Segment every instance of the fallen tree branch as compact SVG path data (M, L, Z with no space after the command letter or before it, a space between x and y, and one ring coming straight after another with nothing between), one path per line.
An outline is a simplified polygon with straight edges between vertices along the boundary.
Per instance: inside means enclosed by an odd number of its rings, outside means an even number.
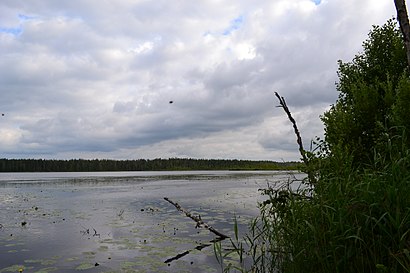
M163 263L171 263L173 261L178 260L183 257L187 255L193 250L197 250L201 251L204 248L211 246L211 244L201 244L192 249L176 255L173 257L168 259Z
M166 261L163 262L165 263L170 263L175 260L177 260L189 254L190 253L189 249L188 251L186 251L182 253L178 254L175 256L166 260Z
M211 232L218 236L219 238L223 240L224 239L230 238L230 237L218 231L211 226L202 221L201 217L199 216L192 215L192 214L180 206L178 203L174 202L168 198L166 197L164 197L164 199L176 207L177 209L178 210L184 213L185 213L185 215L193 220L197 223L196 225L197 229L198 227L202 227L209 230Z

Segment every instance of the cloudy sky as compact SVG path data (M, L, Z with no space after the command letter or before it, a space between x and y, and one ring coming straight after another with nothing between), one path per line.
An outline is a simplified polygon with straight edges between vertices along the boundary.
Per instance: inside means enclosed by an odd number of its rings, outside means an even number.
M131 159L176 157L245 159L258 160L298 160L299 156L292 128L274 95L275 90L284 96L297 121L307 147L313 137L323 135L323 127L319 117L336 100L337 60L350 61L361 49L361 44L374 24L382 24L395 15L394 0L234 0L205 0L201 1L179 0L72 0L68 1L46 0L0 0L0 113L0 158L52 158L56 159L87 158Z

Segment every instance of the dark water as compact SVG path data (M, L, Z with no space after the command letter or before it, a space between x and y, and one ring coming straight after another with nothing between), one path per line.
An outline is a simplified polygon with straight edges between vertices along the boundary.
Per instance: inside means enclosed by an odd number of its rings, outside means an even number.
M117 172L113 173L0 173L0 272L17 272L21 269L25 272L89 272L220 272L221 270L215 258L212 246L199 250L194 249L200 244L208 243L216 237L207 230L195 228L195 223L162 198L167 197L192 213L201 215L202 220L227 235L233 236L233 220L236 215L241 230L245 231L250 219L258 214L257 201L262 199L257 189L266 187L268 183L287 180L290 176L285 172ZM164 261L188 250L189 254L177 260L166 263Z

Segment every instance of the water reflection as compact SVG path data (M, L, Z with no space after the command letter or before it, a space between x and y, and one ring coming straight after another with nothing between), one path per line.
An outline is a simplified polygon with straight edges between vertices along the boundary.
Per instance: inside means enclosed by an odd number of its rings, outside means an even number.
M25 174L1 174L0 219L0 272L8 272L18 267L43 272L76 272L81 269L90 272L139 272L143 269L147 272L203 272L208 270L220 271L211 247L193 251L181 259L168 264L163 262L177 254L194 248L199 244L208 242L215 237L206 230L195 228L195 224L162 198L166 196L178 202L193 213L200 214L204 221L224 233L232 235L232 223L234 215L238 216L240 227L244 230L249 220L257 214L256 202L260 197L258 190L269 182L288 179L287 174L278 172L244 172L240 173L226 172L191 172L163 173L154 172L150 173L99 173L95 174L71 173L64 178L64 174Z

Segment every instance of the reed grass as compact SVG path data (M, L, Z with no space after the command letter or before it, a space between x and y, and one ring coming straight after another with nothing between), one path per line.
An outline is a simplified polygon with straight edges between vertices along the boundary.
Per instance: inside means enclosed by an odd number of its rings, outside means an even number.
M302 181L302 187L296 190L290 185L296 181L289 181L279 186L275 185L264 190L267 200L260 204L260 215L253 220L245 237L232 239L229 248L219 256L220 262L224 263L223 272L341 272L410 272L410 151L399 141L387 141L375 151L372 165L360 166L352 164L352 158L345 152L337 152L321 157L320 154L315 156L317 181L313 187L308 181ZM239 257L234 263L232 257ZM236 235L238 230L234 228Z

